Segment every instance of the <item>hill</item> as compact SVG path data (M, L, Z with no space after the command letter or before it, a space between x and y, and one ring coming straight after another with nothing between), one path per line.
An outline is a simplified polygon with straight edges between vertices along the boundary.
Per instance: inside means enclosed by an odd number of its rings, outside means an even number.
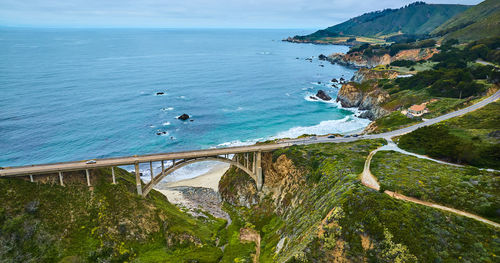
M443 23L458 14L468 9L470 6L453 4L427 4L423 2L416 2L398 9L388 9L364 14L339 24L314 33L306 36L295 36L294 39L299 40L319 40L323 38L335 37L358 36L381 38L400 34L417 35L428 34Z
M496 0L486 0L477 5L472 7L448 20L442 25L432 31L432 35L443 36L447 39L455 38L463 42L485 38L500 35L500 1Z
M147 198L140 198L134 191L134 176L121 169L115 169L117 177L117 185L111 184L111 169L98 169L91 172L92 191L86 186L84 173L79 172L65 173L65 187L50 183L51 177L45 177L44 182L33 183L15 178L1 178L0 183L0 200L3 204L0 208L0 262L129 262L133 260L141 262L183 262L187 261L200 262L217 262L222 256L222 250L218 248L214 238L220 229L224 229L226 222L209 216L205 218L195 218L175 207L160 192L152 191ZM52 181L58 182L55 175Z
M363 186L358 178L363 169L365 159L371 151L383 144L381 140L366 140L351 143L323 144L296 146L263 154L263 168L265 179L262 193L255 191L255 185L250 177L235 169L231 169L222 177L219 187L222 197L235 211L232 218L239 214L240 220L261 235L260 262L467 262L473 262L480 257L483 262L494 262L500 248L497 238L499 231L493 227L471 219L435 209L394 199L387 195ZM495 195L488 198L497 202L491 206L497 208L499 194L496 188L481 194L483 181L497 188L490 178L486 178L479 183L464 187L468 181L449 185L446 194L452 193L463 201L472 199L471 193L479 193L473 196L476 203L483 202L481 198L490 194ZM428 180L444 181L455 176L455 170L432 163L430 169L441 171L437 180L430 174ZM387 186L413 191L414 187L406 182L387 182ZM397 160L376 166L382 169L399 171ZM447 198L428 185L426 189L430 199ZM477 180L476 175L465 170L463 178ZM475 206L467 204L460 208L478 211Z

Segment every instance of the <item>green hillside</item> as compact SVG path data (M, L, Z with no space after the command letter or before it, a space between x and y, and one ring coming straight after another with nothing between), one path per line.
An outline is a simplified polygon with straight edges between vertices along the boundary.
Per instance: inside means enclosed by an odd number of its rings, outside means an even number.
M160 192L153 191L145 198L139 197L135 192L135 177L124 170L116 169L117 185L111 184L111 169L98 169L91 172L92 192L85 184L85 175L81 172L65 173L65 187L47 183L33 183L19 179L7 178L0 179L0 200L2 204L0 208L0 262L130 262L134 260L140 262L217 262L222 256L222 251L217 246L215 238L219 230L223 229L226 223L223 219L207 218L195 218L173 206Z
M455 16L434 30L432 34L445 37L447 39L455 38L463 42L485 38L500 35L500 1L496 0L487 0Z
M408 262L497 262L500 249L498 238L500 232L496 228L471 219L436 209L394 199L387 195L368 188L361 184L359 176L363 169L364 162L370 151L381 146L383 140L364 140L351 143L302 145L263 154L263 167L265 176L264 189L255 205L241 206L243 201L251 199L255 194L251 178L232 168L222 177L220 187L222 198L234 205L232 217L240 213L240 219L261 234L261 247L260 262ZM448 185L438 185L447 191L440 195L434 188L426 187L429 199L447 198L453 195L468 200L467 204L457 204L474 211L487 207L490 200L495 201L492 207L497 207L499 196L497 189L488 188L499 186L492 179L480 177L479 186L461 181ZM439 170L439 178L429 174L427 180L445 183L447 179L455 177L456 171L440 164L426 163L427 167L413 166L414 168ZM400 160L379 164L377 168L399 172ZM406 177L407 181L386 183L392 187L414 189L412 178ZM461 178L477 180L478 176L466 170ZM480 193L487 186L489 191ZM482 202L480 207L472 206ZM249 262L233 260L229 262ZM483 182L489 183L484 187Z
M466 10L470 6L453 4L427 4L423 2L417 2L398 9L388 9L364 14L337 25L316 32L303 38L315 39L316 38L346 36L358 36L377 37L398 34L425 34L429 33L452 17Z

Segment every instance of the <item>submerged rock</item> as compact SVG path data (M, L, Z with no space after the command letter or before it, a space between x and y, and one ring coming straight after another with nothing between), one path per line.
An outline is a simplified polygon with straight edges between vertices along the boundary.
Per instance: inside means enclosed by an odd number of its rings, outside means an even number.
M330 101L332 99L327 93L322 90L319 90L316 95L316 97L320 98L321 99L326 101Z
M188 119L191 117L187 114L182 114L182 115L178 117L178 119L183 120L183 121Z

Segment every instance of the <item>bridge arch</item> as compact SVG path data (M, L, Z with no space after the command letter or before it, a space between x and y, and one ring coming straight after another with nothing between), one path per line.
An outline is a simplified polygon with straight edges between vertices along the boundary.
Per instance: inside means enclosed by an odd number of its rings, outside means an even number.
M174 159L174 164L167 168L157 175L148 183L144 187L142 191L143 196L147 196L147 195L153 188L155 186L164 178L168 175L181 168L188 165L199 162L208 161L213 161L224 162L236 167L248 174L256 183L258 185L260 180L258 180L256 173L251 168L244 165L238 162L228 158L217 156L211 156L209 157L203 157L188 159L184 159L177 162L176 163ZM253 164L248 166L254 166Z

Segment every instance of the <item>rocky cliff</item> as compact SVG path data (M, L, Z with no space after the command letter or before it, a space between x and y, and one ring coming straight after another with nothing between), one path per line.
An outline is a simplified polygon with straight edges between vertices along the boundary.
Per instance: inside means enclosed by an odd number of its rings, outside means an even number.
M333 63L339 64L345 66L357 68L371 68L375 67L379 65L387 65L394 61L401 60L409 60L416 61L425 60L430 58L439 51L435 48L422 48L420 49L412 49L399 51L396 55L392 56L388 54L378 55L372 55L368 56L362 52L355 52L347 54L341 53L335 53L328 56L327 60Z
M351 82L344 84L337 94L337 101L341 103L342 107L350 108L355 107L365 111L361 115L360 117L374 120L389 114L389 110L384 108L380 105L389 100L390 96L387 92L377 87L376 82L368 81L362 84Z
M273 162L272 154L264 153L262 157L263 159L263 170L266 175L266 181L262 191L261 195L270 195L274 201L273 205L277 208L275 212L281 214L285 208L297 205L297 200L291 200L288 194L297 191L303 183L303 174L298 168L294 166L293 162L284 155L279 156L275 162ZM249 208L259 202L260 198L257 192L255 183L252 178L240 170L233 167L221 178L219 185L219 191L223 200L235 206L243 206Z
M361 68L357 71L356 71L352 79L352 81L356 82L361 83L365 81L376 79L393 79L397 78L399 74L397 71L391 70L377 70L366 68Z

